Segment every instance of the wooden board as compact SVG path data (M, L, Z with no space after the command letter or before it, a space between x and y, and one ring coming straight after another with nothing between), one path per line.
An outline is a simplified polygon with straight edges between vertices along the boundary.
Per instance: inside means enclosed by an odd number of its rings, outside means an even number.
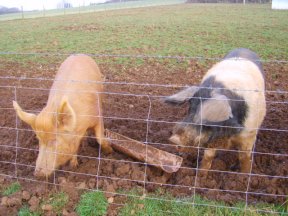
M181 166L183 159L182 157L175 155L165 151L163 151L148 145L146 145L138 141L108 130L105 130L106 137L108 138L113 148L140 161L142 161L150 165L156 166L156 167L160 168L166 172L169 173L177 172Z

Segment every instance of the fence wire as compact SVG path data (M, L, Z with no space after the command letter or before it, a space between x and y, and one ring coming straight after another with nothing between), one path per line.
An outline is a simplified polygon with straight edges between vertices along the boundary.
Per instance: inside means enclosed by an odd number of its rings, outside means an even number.
M122 196L140 199L147 199L171 202L175 201L163 198L152 197L148 192L149 185L166 188L184 188L192 198L192 201L178 200L182 205L205 206L235 210L288 215L284 212L270 211L263 209L249 209L250 198L254 196L287 199L288 195L285 191L279 192L270 192L260 187L255 189L255 184L251 186L253 178L269 180L286 181L282 184L287 184L288 177L285 171L281 175L273 169L270 173L263 169L254 170L257 157L269 157L269 160L284 164L288 162L288 154L287 149L272 150L268 152L258 149L260 141L254 144L252 151L252 161L249 174L233 171L228 168L223 170L212 168L208 170L200 168L202 152L211 148L199 145L193 146L183 146L171 144L159 135L156 134L157 130L153 129L154 124L158 124L166 130L171 129L176 124L182 120L183 114L176 118L169 116L170 112L162 113L167 119L154 114L155 110L160 113L159 104L169 110L169 106L162 103L167 94L150 92L141 94L135 93L131 90L118 92L110 90L115 86L134 87L148 87L156 90L160 88L175 90L187 87L189 83L182 85L108 81L99 82L89 81L82 81L88 84L101 84L113 87L94 94L107 96L110 102L106 107L113 107L113 100L119 100L128 99L138 115L134 116L130 110L126 116L123 108L116 107L117 113L113 113L113 108L108 113L104 108L104 114L78 116L85 118L103 118L106 126L112 131L119 132L124 131L125 135L134 134L134 138L146 145L146 157L144 161L137 161L125 156L103 154L100 147L91 155L83 155L80 151L76 154L61 153L57 152L58 144L55 151L46 150L46 154L50 153L60 156L78 157L78 161L87 160L95 161L96 173L71 170L59 167L53 174L53 181L42 181L33 177L33 171L36 167L35 162L23 160L22 156L25 151L35 156L39 154L37 146L32 146L36 141L35 132L59 136L68 134L74 138L94 139L100 137L87 134L81 135L60 133L57 128L56 132L39 131L35 129L31 129L21 122L15 113L12 104L12 100L25 102L24 111L37 114L41 111L28 104L34 100L23 96L27 90L30 96L39 91L46 92L41 96L37 96L39 101L44 102L51 89L33 86L37 82L49 81L54 82L67 82L67 80L55 80L51 78L40 77L12 76L8 75L0 76L0 80L8 83L0 86L0 92L13 92L5 103L0 103L0 118L15 119L12 123L3 120L0 126L0 134L7 139L0 141L0 166L0 176L8 178L57 186L61 186L57 180L60 172L63 176L72 175L78 175L96 179L96 188L85 188L88 190L109 193L115 196ZM178 172L187 172L191 179L190 184L183 184L175 179L177 173L165 182L157 182L151 173L156 164L146 163L148 155L147 150L148 146L154 146L185 158L184 162ZM196 202L196 195L209 191L243 195L242 198L245 203L245 208L229 206L202 204ZM210 187L201 184L202 179L197 173L202 171L208 171L210 178L233 176L236 182L239 177L245 177L247 181L239 181L246 184L241 189L225 187L222 182L222 186ZM121 181L129 182L135 187L141 186L143 190L141 195L136 195L123 192L118 192L106 190L100 184L100 180L116 182ZM87 54L93 57L141 58L206 60L217 61L221 58L188 57L172 56L123 55ZM116 164L128 164L132 171L135 164L141 172L141 178L135 178L129 174L123 176L115 174L115 169L110 173L103 172L107 163ZM288 128L279 128L270 125L266 125L259 128L246 128L252 130L256 129L262 133L288 134ZM0 52L0 55L10 55L65 56L71 54L51 53L26 53ZM247 152L242 150L234 149L218 148L218 152L222 152L226 155ZM288 101L284 100L266 100L267 104L287 106ZM287 90L265 90L266 94L272 93L277 95L288 94ZM286 60L261 60L261 62L283 64L288 63ZM19 82L27 80L34 81L31 87L22 87ZM201 118L200 126L221 127L230 127L203 123ZM78 90L76 94L92 93L84 89ZM7 151L15 155L9 159L3 154ZM128 142L125 140L108 138L112 142ZM4 166L14 165L14 171L8 171ZM23 176L21 171L24 166L29 175ZM190 155L196 157L194 163L189 163ZM72 90L65 90L65 94L75 94ZM123 203L115 202L111 204L122 207ZM49 114L55 115L62 114L52 110ZM137 101L141 102L142 110L137 107ZM25 142L27 137L31 137L33 141ZM11 80L16 80L18 84L10 84ZM12 140L7 138L7 133L12 136ZM55 93L63 90L52 89ZM241 89L235 89L235 91L248 91ZM79 82L74 80L68 80L68 82ZM100 101L98 101L98 111L100 108ZM104 104L109 102L104 98ZM286 119L280 119L277 121L286 121ZM236 127L236 129L243 129L243 127ZM142 123L143 127L136 126ZM119 129L126 126L123 131ZM251 89L251 94L256 92ZM258 105L258 110L262 108ZM53 163L55 164L56 156Z

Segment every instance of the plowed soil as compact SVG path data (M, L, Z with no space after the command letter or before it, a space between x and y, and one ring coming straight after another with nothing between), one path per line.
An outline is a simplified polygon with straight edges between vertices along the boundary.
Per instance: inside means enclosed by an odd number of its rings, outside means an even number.
M44 197L61 188L70 195L70 201L66 207L68 212L73 212L74 205L78 201L81 190L75 190L75 187L90 189L99 189L106 192L107 197L114 196L114 201L109 208L109 215L116 215L118 210L125 201L124 191L134 188L143 189L146 193L153 192L161 188L176 197L191 197L195 192L210 199L220 200L230 203L238 201L280 203L285 202L285 197L288 193L288 121L287 102L288 96L284 91L288 91L288 65L283 63L265 63L266 83L267 115L259 132L253 156L253 166L251 175L240 173L237 167L238 159L237 151L219 151L213 162L211 170L206 178L200 177L195 181L197 166L203 154L203 150L198 151L200 156L197 161L198 150L194 148L177 148L168 141L174 124L182 119L187 111L187 106L172 107L163 103L160 96L166 96L177 91L182 88L164 86L164 84L179 85L197 85L207 70L214 62L210 61L203 62L192 60L185 62L177 62L147 59L141 66L123 66L119 64L101 63L100 67L108 82L118 82L118 84L105 84L105 93L104 106L105 128L183 157L184 161L179 171L173 174L169 175L158 169L132 159L118 152L107 155L99 152L98 145L94 138L84 138L79 153L79 166L75 170L65 166L55 172L55 178L45 181L36 180L33 174L38 148L37 140L33 132L25 123L21 122L16 123L16 117L11 102L16 99L23 109L38 113L45 105L52 80L59 64L42 66L34 63L23 65L5 61L1 62L0 76L15 76L19 79L5 78L0 79L0 138L0 171L4 184L8 184L12 181L10 177L18 177L23 189L38 197ZM10 207L0 206L0 214L9 212L16 213L19 206ZM130 83L145 83L162 85L134 85ZM33 77L37 79L27 79L23 77Z

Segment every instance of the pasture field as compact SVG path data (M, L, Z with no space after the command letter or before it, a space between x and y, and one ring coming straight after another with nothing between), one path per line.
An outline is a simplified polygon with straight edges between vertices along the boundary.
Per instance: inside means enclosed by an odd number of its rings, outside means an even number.
M89 215L93 214L124 215L268 215L273 211L278 215L287 215L288 173L288 125L287 101L288 97L288 42L287 11L275 11L270 9L271 5L211 4L176 4L172 5L127 9L99 11L69 15L44 17L31 19L0 21L0 138L0 197L3 202L0 206L0 215ZM158 98L175 92L186 85L197 85L207 70L230 50L237 47L247 47L258 53L262 60L266 78L267 115L260 130L253 155L253 166L250 176L239 172L237 165L237 151L219 151L217 158L213 162L211 170L206 178L197 176L198 163L203 154L203 149L175 147L167 142L173 127L172 122L180 121L185 114L187 108L171 107L162 103ZM38 142L33 132L26 124L17 120L11 101L16 100L26 110L37 113L45 106L53 79L60 63L71 53L88 53L95 59L106 78L103 106L105 127L114 131L183 157L183 165L177 173L169 175L151 166L136 161L118 152L110 154L99 153L99 146L89 132L83 141L78 155L79 167L72 169L68 165L58 169L52 179L45 181L34 178L33 173L38 152ZM103 203L99 207L90 203Z
M1 33L0 38L1 51L14 52L20 53L25 52L81 53L126 54L135 55L139 54L152 55L173 55L188 56L221 57L230 50L236 47L245 47L250 48L259 54L264 59L272 59L283 60L287 59L288 48L287 33L287 23L288 15L286 11L275 11L270 9L270 5L242 5L214 4L210 5L192 4L179 4L179 5L155 7L151 8L127 9L81 14L42 18L0 22Z

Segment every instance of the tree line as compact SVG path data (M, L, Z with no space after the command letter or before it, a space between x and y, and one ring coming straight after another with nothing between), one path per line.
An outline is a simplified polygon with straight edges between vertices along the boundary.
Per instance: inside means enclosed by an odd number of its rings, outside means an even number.
M0 7L0 15L3 14L12 13L16 13L21 11L19 9L15 7L13 8L9 8L1 6Z

